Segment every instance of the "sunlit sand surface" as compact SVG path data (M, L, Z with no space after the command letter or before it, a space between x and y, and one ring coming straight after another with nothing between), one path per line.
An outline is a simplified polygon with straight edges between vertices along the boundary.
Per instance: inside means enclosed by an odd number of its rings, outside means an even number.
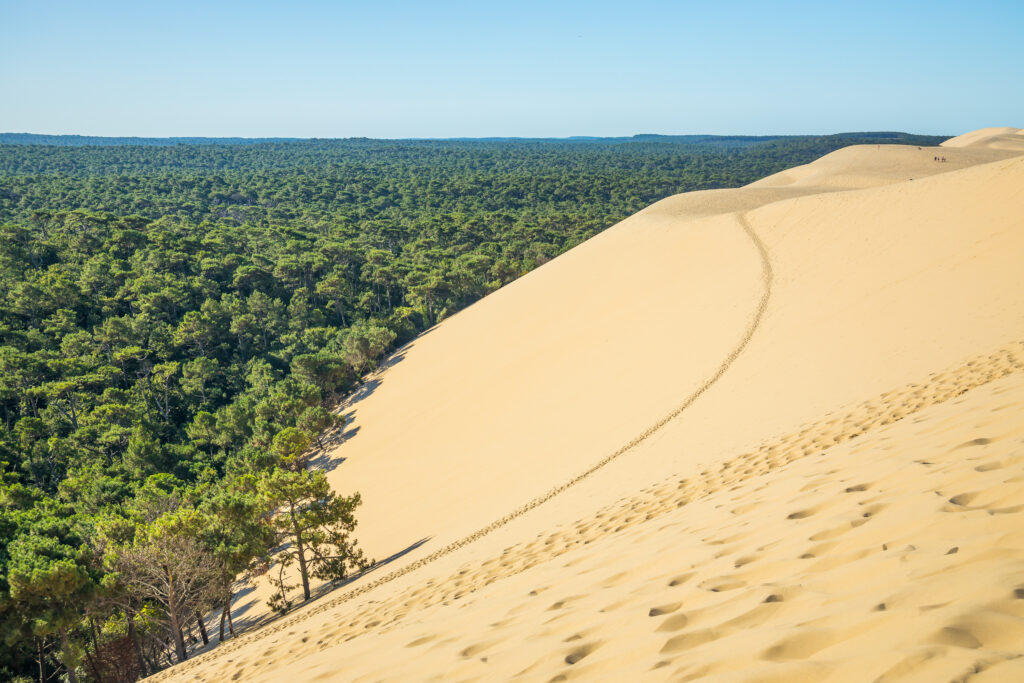
M969 133L935 148L867 145L847 148L739 189L688 193L660 201L437 326L401 351L344 410L352 422L322 462L337 490L363 494L358 539L376 559L401 556L278 620L265 619L265 585L245 595L237 608L242 620L270 622L158 676L186 680L664 680L780 681L945 680L1024 680L1024 281L1024 133L1001 127Z

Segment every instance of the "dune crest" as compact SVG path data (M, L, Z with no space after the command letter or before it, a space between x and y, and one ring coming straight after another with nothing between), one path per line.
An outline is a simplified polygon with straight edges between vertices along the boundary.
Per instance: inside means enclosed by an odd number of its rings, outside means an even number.
M1024 152L1024 130L1010 127L994 127L976 130L947 140L940 146L950 148L965 148L969 147L978 148L1001 149Z
M1018 671L1024 630L1024 538L1018 531L1024 498L1018 410L1024 402L1024 291L1017 266L1024 242L1024 144L1019 129L983 129L932 148L856 145L735 190L687 193L657 203L451 318L406 347L347 409L353 423L330 474L337 489L363 493L360 540L378 558L430 539L352 587L159 675L197 680L360 680L444 677L549 679L575 675L685 679L714 674L724 680L864 679L866 662L879 680L953 675L970 667L1004 677Z

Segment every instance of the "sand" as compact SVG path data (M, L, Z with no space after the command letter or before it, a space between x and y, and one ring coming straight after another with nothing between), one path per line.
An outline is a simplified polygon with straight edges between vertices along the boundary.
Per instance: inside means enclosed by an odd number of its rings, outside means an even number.
M857 145L736 190L687 193L658 202L437 326L403 349L345 410L352 423L322 461L338 490L362 492L359 539L377 559L408 551L350 584L161 675L191 680L295 680L556 679L875 680L936 680L976 672L983 681L1024 677L1024 469L1024 347L1024 284L1018 267L1024 246L1024 136L1016 129L987 129L953 139L940 148ZM264 615L261 587L238 602L243 622Z

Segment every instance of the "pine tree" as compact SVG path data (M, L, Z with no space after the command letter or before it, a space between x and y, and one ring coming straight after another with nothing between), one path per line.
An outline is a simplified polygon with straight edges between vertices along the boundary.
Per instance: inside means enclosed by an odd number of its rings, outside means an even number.
M273 521L279 542L286 544L279 554L278 561L290 559L298 564L304 600L311 599L309 576L334 581L346 578L352 570L361 570L373 563L365 558L351 535L356 525L354 510L362 502L358 492L348 497L339 496L332 491L322 471L275 469L263 476L260 489L277 510Z

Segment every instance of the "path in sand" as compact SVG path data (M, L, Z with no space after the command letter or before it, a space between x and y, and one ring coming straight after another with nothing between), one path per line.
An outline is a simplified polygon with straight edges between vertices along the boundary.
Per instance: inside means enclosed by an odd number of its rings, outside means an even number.
M320 605L303 618L272 625L264 635L270 646L234 669L247 680L279 680L283 661L304 680L410 680L437 675L464 680L479 676L506 679L522 673L530 680L549 680L561 674L629 679L666 667L665 676L735 672L750 680L818 680L843 665L848 680L873 680L886 674L951 675L971 669L978 660L1010 676L1024 635L1024 577L1024 535L1018 515L1024 508L1024 432L1019 419L1024 401L1024 344L1015 344L805 428L690 477L676 476L574 523L510 547L485 561L467 563L446 577L404 590L350 611L335 608L375 587L367 586ZM831 648L825 662L807 662L812 654ZM302 622L333 609L314 629ZM488 586L515 577L515 585ZM942 405L955 400L966 408ZM703 645L700 657L688 654Z

